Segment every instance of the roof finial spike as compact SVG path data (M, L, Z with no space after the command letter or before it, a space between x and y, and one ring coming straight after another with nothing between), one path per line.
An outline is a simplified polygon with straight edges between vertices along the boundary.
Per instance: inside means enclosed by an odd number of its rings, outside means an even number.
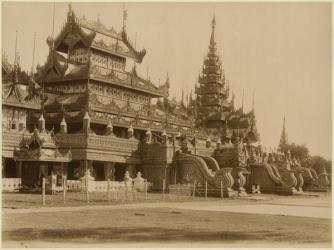
M242 111L244 111L244 90L243 88L242 97Z
M123 2L123 32L125 32L126 28L127 13L127 11L125 7L125 5Z
M210 41L210 45L212 46L216 45L215 44L214 32L216 23L215 16L214 14L212 21L212 31Z
M212 29L216 28L215 27L216 22L215 18L215 14L213 15L212 24Z
M36 32L34 32L34 36L33 49L33 56L32 60L31 73L32 77L33 76L34 70L34 66L35 52L35 46L36 36Z
M55 1L53 4L53 12L52 27L52 38L54 41L54 32L55 18ZM69 11L71 11L71 2L69 5Z
M18 36L18 32L16 29L15 47L14 56L14 67L17 63L17 44Z
M181 103L183 107L184 105L184 80L182 83L182 96Z
M17 44L18 36L18 32L16 29L16 34L15 47L14 62L14 83L18 83L18 63L19 65L18 59Z
M135 34L135 38L134 47L136 51L136 47L137 37L137 31Z

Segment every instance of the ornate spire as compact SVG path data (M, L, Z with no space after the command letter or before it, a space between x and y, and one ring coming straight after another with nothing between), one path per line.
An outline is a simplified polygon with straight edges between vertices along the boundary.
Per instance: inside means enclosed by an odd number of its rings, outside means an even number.
M215 27L216 23L215 16L214 14L212 21L212 29L210 41L210 48L211 46L214 47L216 45L215 40Z
M283 126L280 140L278 148L279 148L281 152L286 152L287 147L288 145L288 141L285 125L285 116L283 119Z

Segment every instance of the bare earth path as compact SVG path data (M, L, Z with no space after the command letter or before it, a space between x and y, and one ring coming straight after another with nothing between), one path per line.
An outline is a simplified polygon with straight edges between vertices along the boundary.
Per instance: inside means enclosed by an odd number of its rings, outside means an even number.
M260 199L229 199L210 201L171 202L113 205L102 205L71 207L36 208L14 209L3 209L3 247L62 247L71 246L102 247L119 246L142 247L155 246L158 242L160 247L186 246L191 247L201 246L234 247L331 247L331 196L327 194L320 197L296 197L264 196Z

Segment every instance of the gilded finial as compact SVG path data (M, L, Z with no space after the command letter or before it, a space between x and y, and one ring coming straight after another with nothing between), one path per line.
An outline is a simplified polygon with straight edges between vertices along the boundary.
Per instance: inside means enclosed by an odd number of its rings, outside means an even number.
M213 46L215 45L215 40L214 35L215 25L216 23L215 16L213 16L212 23L212 31L210 41L210 45Z
M216 24L215 15L214 13L212 21L212 29L214 29Z

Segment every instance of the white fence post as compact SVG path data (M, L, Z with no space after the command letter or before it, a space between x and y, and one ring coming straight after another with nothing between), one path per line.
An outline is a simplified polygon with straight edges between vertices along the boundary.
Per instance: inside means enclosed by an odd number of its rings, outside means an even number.
M223 198L223 185L221 180L220 182L221 194L221 198Z
M45 199L45 177L43 177L42 180L42 203L44 207L46 202Z
M196 181L194 181L193 186L193 200L195 197L196 185Z

